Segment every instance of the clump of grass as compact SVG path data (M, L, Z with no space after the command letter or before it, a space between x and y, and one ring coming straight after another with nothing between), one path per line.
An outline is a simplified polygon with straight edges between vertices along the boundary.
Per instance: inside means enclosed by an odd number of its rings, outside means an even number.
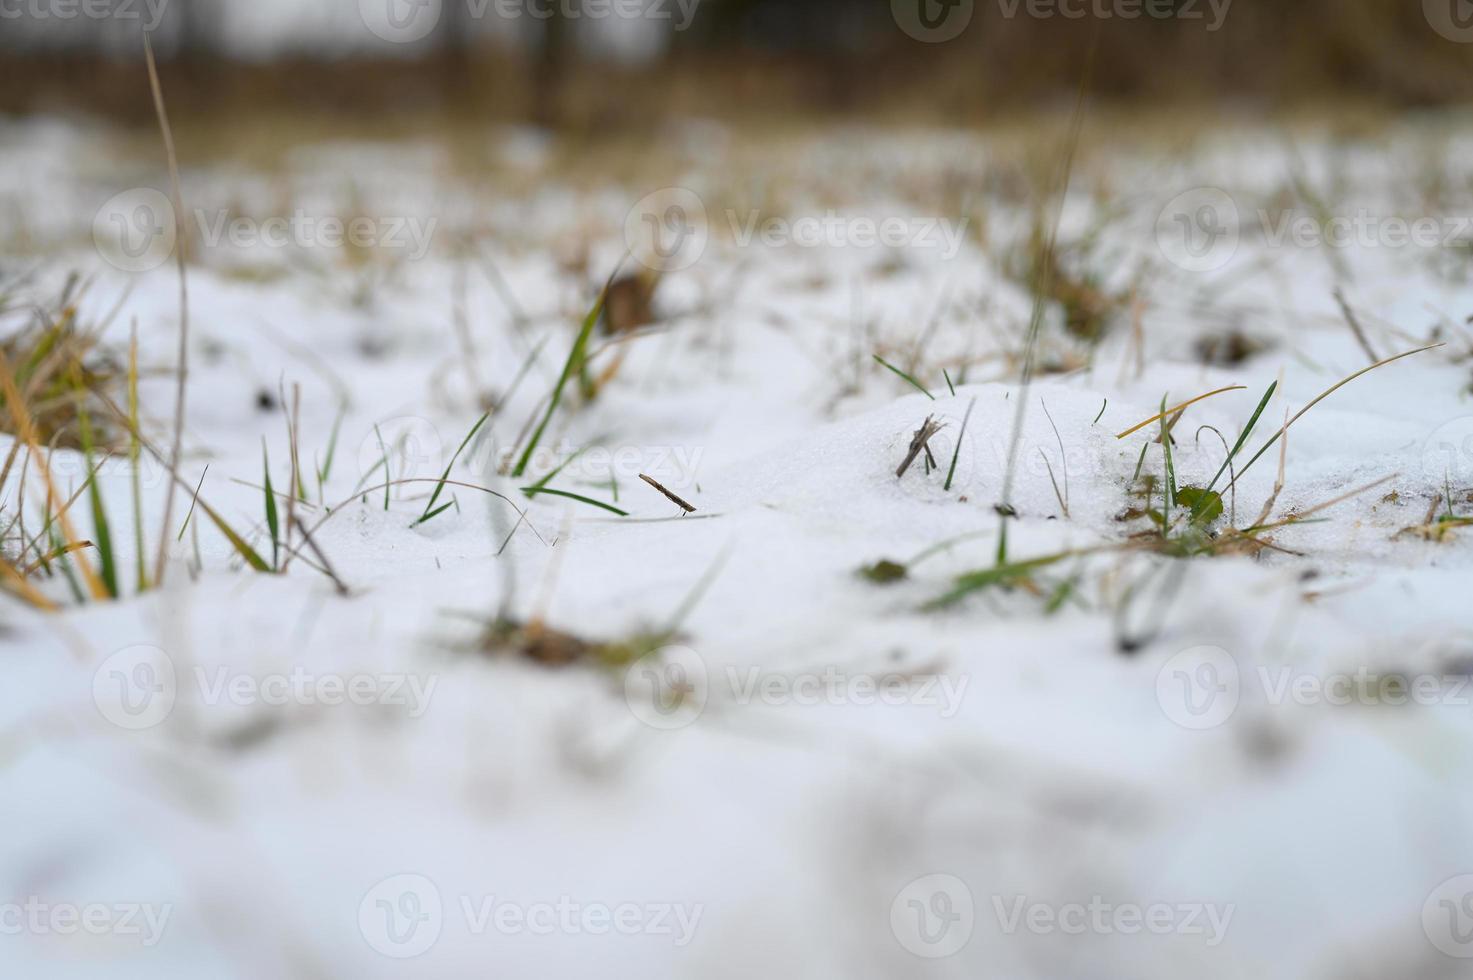
M684 624L716 579L725 563L726 555L716 559L704 574L692 587L665 624L641 628L621 638L610 640L589 640L547 625L539 615L524 623L502 614L488 624L476 645L478 652L493 654L512 654L549 667L565 667L583 664L608 669L623 669L681 639Z
M36 305L20 328L0 339L0 351L12 367L17 388L25 403L39 444L70 449L84 448L79 414L90 409L93 415L91 438L95 447L111 449L123 446L123 432L101 411L96 392L115 392L121 387L125 370L119 359L101 344L101 335L109 324L86 325L81 322L79 308L86 291L73 276L53 303ZM6 413L0 413L0 426L15 436Z

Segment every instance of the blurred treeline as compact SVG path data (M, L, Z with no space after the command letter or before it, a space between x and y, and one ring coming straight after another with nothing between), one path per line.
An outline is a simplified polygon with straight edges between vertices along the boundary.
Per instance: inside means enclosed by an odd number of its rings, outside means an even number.
M972 22L959 38L938 45L919 42L898 28L889 0L700 0L688 30L675 32L676 0L652 0L671 16L613 25L587 17L518 18L472 17L464 0L449 0L434 32L417 45L381 44L362 27L355 0L285 0L317 14L314 31L297 28L287 8L277 40L259 22L272 16L267 0L167 0L166 15L151 36L169 71L171 103L177 112L324 111L335 113L433 112L581 127L624 129L678 114L734 116L885 113L961 122L1024 112L1074 93L1093 52L1092 91L1100 99L1153 106L1225 102L1272 109L1304 102L1345 101L1400 107L1449 105L1473 98L1473 44L1450 41L1431 27L1422 0L1234 0L1217 32L1210 0L1171 0L1199 18L1031 17L1011 0L976 0ZM147 119L150 108L136 68L142 41L136 22L0 20L0 111L21 112L77 107L120 119ZM1065 0L1075 10L1117 9L1132 0ZM548 11L592 0L527 0ZM231 4L255 3L254 22ZM88 0L133 4L144 10L145 0Z

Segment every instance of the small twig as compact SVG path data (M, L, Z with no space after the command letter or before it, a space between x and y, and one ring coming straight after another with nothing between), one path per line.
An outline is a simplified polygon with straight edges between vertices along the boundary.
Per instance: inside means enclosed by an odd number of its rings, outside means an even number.
M687 514L696 513L696 508L651 477L641 473L638 477L678 506Z
M906 456L896 472L897 479L901 479L924 449L930 459L929 440L945 427L945 423L934 421L934 416L928 416L921 426L916 432L911 442Z
M306 526L299 521L293 520L302 539L312 551L316 557L320 566L319 570L332 581L338 594L343 597L347 597L351 595L350 589L336 572L327 556L321 549Z

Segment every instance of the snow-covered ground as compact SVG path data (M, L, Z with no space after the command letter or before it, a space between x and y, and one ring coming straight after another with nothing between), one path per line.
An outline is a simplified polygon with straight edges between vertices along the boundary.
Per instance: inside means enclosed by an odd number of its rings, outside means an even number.
M1473 527L1407 532L1443 515L1473 516L1473 153L1473 127L1436 117L1345 136L1244 126L1179 147L1089 134L1059 227L1065 277L1109 314L1095 342L1069 334L1050 305L1029 389L1019 387L1032 304L1024 270L1039 175L1057 166L1061 141L845 129L762 141L703 122L674 132L637 167L570 165L564 147L533 132L487 132L472 165L438 142L290 147L271 168L184 159L192 333L183 478L264 553L263 441L278 491L291 486L285 400L299 390L305 522L351 596L341 597L308 550L279 577L246 569L196 512L161 589L132 597L131 472L115 459L101 476L128 599L79 606L60 577L38 584L67 609L51 616L6 599L0 732L0 965L12 977L432 977L537 976L1082 978L1466 976L1473 949L1473 619ZM16 119L0 126L0 271L29 303L54 299L69 272L93 278L80 309L118 352L138 328L144 426L161 446L170 439L180 298L158 211L169 181L156 148L90 126ZM1185 560L1158 554L1132 477L1164 472L1158 425L1116 438L1168 405L1240 384L1187 410L1172 433L1179 483L1209 481L1271 383L1279 385L1238 464L1320 393L1371 361L1334 299L1339 288L1376 357L1445 344L1360 377L1292 425L1271 523L1391 478L1263 538L1275 547ZM502 464L544 408L599 285L651 223L685 243L656 292L657 325L590 344L603 387L590 402L573 379L521 481ZM498 614L599 642L679 630L627 671L584 662L557 668L482 641ZM1004 498L1010 561L1070 554L1028 578L933 609L964 574L994 567ZM1238 481L1230 519L1251 526L1279 476L1276 446ZM485 402L497 408L451 470L450 510L414 524ZM948 423L931 443L939 465L895 472L928 415ZM145 459L141 476L149 542L161 523L166 474ZM616 506L627 518L570 498L517 492L566 463L547 485ZM357 219L361 247L336 247L329 218ZM909 574L885 585L859 573L887 558ZM84 467L60 450L52 470L75 489ZM697 509L688 517L638 476L647 473ZM7 524L20 501L14 472L3 499ZM874 354L915 376L927 396L875 361ZM383 456L401 485L383 495Z

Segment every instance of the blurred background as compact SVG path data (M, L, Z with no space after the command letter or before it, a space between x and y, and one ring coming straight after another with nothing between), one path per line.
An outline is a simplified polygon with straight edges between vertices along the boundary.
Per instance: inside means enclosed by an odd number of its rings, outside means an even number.
M956 124L1014 117L1072 96L1098 34L1092 90L1099 99L1148 108L1226 104L1254 111L1325 102L1365 104L1399 110L1461 103L1473 87L1473 13L1459 0L960 0L252 0L0 0L0 112L79 110L122 121L148 120L151 108L136 65L149 27L160 58L171 65L171 106L179 114L304 113L377 119L399 114L418 126L466 116L593 132L640 132L676 114L723 119L901 115Z

